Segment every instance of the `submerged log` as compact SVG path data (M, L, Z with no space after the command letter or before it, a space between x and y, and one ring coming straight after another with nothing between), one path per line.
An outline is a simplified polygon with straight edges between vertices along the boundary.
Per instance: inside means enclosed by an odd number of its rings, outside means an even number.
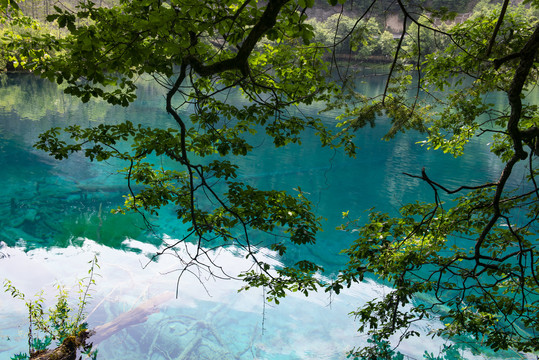
M144 323L150 315L159 312L159 306L173 298L174 294L171 292L165 292L155 296L144 302L133 309L120 315L113 320L103 325L98 326L93 330L93 334L89 341L95 345L100 342L108 338L118 332L129 327L139 324Z

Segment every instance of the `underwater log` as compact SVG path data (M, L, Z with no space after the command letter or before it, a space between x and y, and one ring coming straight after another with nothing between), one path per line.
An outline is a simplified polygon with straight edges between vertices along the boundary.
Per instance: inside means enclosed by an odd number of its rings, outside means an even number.
M165 292L151 298L134 308L120 315L113 320L103 325L98 326L93 330L93 334L89 341L91 343L96 344L108 338L118 332L126 328L145 322L150 315L159 312L159 306L173 298L174 294L171 292Z

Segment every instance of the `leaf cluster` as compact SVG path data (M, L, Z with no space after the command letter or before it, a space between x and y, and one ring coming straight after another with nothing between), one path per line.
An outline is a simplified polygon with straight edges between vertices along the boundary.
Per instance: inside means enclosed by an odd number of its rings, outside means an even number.
M27 300L25 294L18 290L7 278L4 282L4 291L10 293L14 299L24 301L28 310L29 326L28 339L29 351L30 357L48 350L51 345L58 345L72 338L85 338L81 335L89 332L88 325L83 318L84 310L90 298L89 288L95 284L95 270L99 267L96 256L89 262L90 266L88 273L88 277L79 281L79 301L76 309L68 303L69 293L61 284L57 286L56 304L45 310L45 299L43 291L36 295L33 300ZM80 343L84 354L87 355L92 359L96 359L97 351L93 349L91 344ZM29 355L21 353L13 356L12 359L27 359Z

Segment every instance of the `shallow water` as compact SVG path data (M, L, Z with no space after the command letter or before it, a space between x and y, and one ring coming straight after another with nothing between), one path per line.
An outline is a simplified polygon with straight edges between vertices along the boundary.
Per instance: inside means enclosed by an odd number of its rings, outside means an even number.
M99 358L106 359L290 359L344 359L347 350L365 343L365 337L355 331L358 326L347 314L356 307L390 289L369 280L332 299L325 292L307 297L292 295L277 306L263 302L263 288L236 293L243 283L235 280L219 280L204 273L182 277L177 299L175 295L179 264L176 258L167 255L148 265L148 258L164 244L146 230L142 221L137 215L111 215L110 210L120 204L127 189L123 178L116 173L116 163L91 163L77 155L61 163L31 148L38 134L51 127L73 124L90 125L126 121L158 126L174 126L164 112L162 90L143 83L137 101L128 109L111 107L102 102L84 104L64 94L54 85L26 75L11 76L0 89L0 230L0 279L9 278L15 286L30 296L44 289L50 300L54 300L54 284L60 282L71 288L87 275L90 260L97 253L100 265L91 300L86 309L90 326L102 325L152 299L157 302L148 316L99 344ZM259 187L292 191L298 186L309 194L318 214L326 219L316 245L293 249L283 258L261 248L261 254L271 263L294 263L300 256L312 259L325 267L329 276L340 268L346 260L338 252L351 241L351 235L334 230L342 220L342 211L350 211L350 217L366 217L365 210L374 206L385 211L394 211L402 204L412 200L431 201L432 195L427 187L416 179L405 176L403 172L418 174L424 166L432 179L444 179L447 187L457 185L464 178L476 183L495 179L501 169L488 151L488 144L482 141L470 144L467 155L458 159L422 148L415 143L422 138L416 133L401 134L388 143L380 140L389 127L388 119L380 119L377 127L359 130L356 141L360 148L356 159L350 159L341 152L322 148L313 134L307 134L302 145L276 149L262 137L253 139L258 147L250 156L234 160L241 168L240 179ZM24 305L0 292L0 360L26 349L27 326ZM420 358L425 350L436 353L445 341L423 337L401 344L399 350L412 358ZM181 237L185 230L172 211L164 211L154 220L166 241ZM213 254L229 273L234 275L250 266L239 251L232 248ZM432 322L418 325L423 334L437 325ZM300 110L306 114L313 114L320 109L313 107ZM377 89L380 79L372 78L368 84ZM328 114L326 121L335 122Z

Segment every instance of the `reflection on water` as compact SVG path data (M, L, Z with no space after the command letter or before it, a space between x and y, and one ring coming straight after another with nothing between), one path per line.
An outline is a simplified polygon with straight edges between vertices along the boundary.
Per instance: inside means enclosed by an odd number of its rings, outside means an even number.
M87 272L86 264L98 252L101 270L89 310L91 326L104 325L151 299L166 299L163 295L176 289L178 259L166 256L142 269L147 260L146 254L155 252L163 243L149 232L137 215L111 215L127 191L124 179L116 173L117 163L91 163L78 155L60 162L30 148L38 134L52 127L76 124L117 123L127 120L153 126L175 126L164 112L162 90L144 84L139 92L139 100L127 109L112 107L100 101L84 104L61 93L55 85L27 76L13 76L0 91L0 229L0 240L6 244L0 251L0 280L7 278L28 295L42 289L52 295L54 281L72 285ZM100 343L100 358L111 360L130 359L342 359L347 349L364 344L365 337L356 333L357 325L346 315L352 310L389 289L369 281L337 297L330 298L324 293L303 297L290 296L278 306L263 303L263 288L237 294L242 283L238 281L219 281L202 273L200 277L182 277L179 298L159 302L148 314ZM314 246L292 247L278 262L289 264L306 257L326 267L328 277L338 271L346 260L338 252L349 244L352 235L334 230L342 220L342 211L349 211L352 217L366 216L364 211L374 206L384 211L394 212L403 203L414 200L431 201L432 195L427 187L402 173L419 174L423 166L432 179L444 179L446 187L456 186L460 179L495 180L500 168L489 153L487 144L479 142L470 143L468 155L458 159L435 152L428 152L416 144L422 137L413 133L401 134L388 143L380 140L389 127L388 119L380 119L376 128L359 130L356 141L360 149L357 159L350 159L340 151L322 148L314 135L307 133L301 144L275 149L263 134L254 136L255 152L245 157L233 159L240 167L241 180L260 188L292 191L299 186L313 201L318 215L324 218L324 229ZM26 316L23 305L0 293L0 358L25 350ZM161 236L176 239L185 235L185 225L178 221L172 209L165 209L153 220ZM422 338L401 344L399 350L420 359L424 351L437 353L443 341ZM224 249L218 256L231 275L249 267L240 254ZM437 324L433 322L418 325L420 333L426 333ZM377 88L381 79L374 78L365 83L366 88ZM300 110L304 115L314 115L319 109L314 107Z
M98 254L100 267L97 271L96 286L92 288L91 300L86 309L89 325L93 328L118 320L119 316L131 310L133 315L128 321L124 319L115 334L103 340L97 336L100 359L313 359L345 359L346 350L365 343L366 338L356 333L357 324L347 315L350 309L386 292L388 288L369 282L357 286L336 297L329 298L326 293L313 293L308 298L293 294L277 306L263 302L263 288L237 293L242 284L239 280L220 281L204 274L188 274L181 279L178 299L172 292L178 275L176 258L163 257L143 268L149 259L144 255L154 253L158 248L134 241L127 241L130 248L140 247L143 255L118 250L87 240L81 245L50 249L37 249L24 253L22 249L5 247L0 250L5 257L0 260L0 273L11 280L22 291L31 296L43 288L52 304L55 283L60 281L67 286L73 286L72 293L75 298L77 281L87 275L87 267L94 253ZM8 294L0 293L0 357L26 350L27 323L25 310L21 301L11 299ZM236 274L250 266L250 262L230 250L211 254L225 265L227 273ZM402 345L402 351L419 359L425 347L416 338ZM442 347L443 341L428 339L428 345L432 352ZM417 329L424 332L432 325L422 324ZM149 307L144 305L149 299L156 306ZM145 307L147 312L132 312ZM269 256L266 261L273 262Z

